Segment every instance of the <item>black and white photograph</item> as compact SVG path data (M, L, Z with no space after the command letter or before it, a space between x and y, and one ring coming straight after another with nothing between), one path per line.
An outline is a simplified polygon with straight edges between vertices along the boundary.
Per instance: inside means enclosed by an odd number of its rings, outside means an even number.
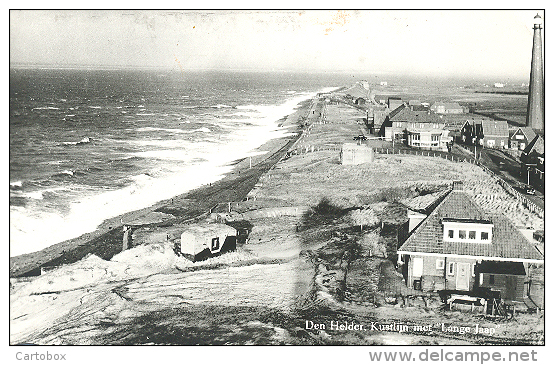
M65 360L64 345L101 346L157 345L364 346L364 361L429 361L440 354L442 361L535 361L545 339L545 9L294 10L45 10L9 9L9 344L15 360Z

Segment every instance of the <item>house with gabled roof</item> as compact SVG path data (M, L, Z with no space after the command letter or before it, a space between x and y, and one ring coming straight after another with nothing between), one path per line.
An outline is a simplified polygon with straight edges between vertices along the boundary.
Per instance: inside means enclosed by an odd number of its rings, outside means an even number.
M539 134L537 134L534 139L530 142L522 152L520 157L521 163L521 172L524 174L528 174L529 182L534 186L542 190L546 186L544 185L545 179L545 146L544 138Z
M509 136L508 124L506 120L497 120L483 119L481 123L481 127L482 129L481 133L477 132L477 133L483 135L479 142L485 147L494 148L508 148Z
M536 137L536 133L534 131L531 127L518 127L511 135L509 140L510 148L517 150L524 150L531 142Z
M505 216L486 212L469 197L460 187L452 189L425 219L421 219L397 252L408 287L428 291L451 290L471 293L484 289L497 292L505 302L523 302L527 295L527 279L529 272L529 265L534 264L544 265L544 256Z
M392 136L391 134L387 134L387 128L390 128L393 126L391 119L392 118L393 118L403 110L406 108L406 104L401 104L393 110L391 110L387 108L388 113L385 115L384 119L381 124L379 132L379 136L383 137L384 136L386 140L392 140ZM392 131L389 129L388 132Z
M438 114L462 114L467 113L470 111L468 109L463 107L459 104L454 102L443 102L437 101L430 107L431 111L432 111Z
M402 104L388 115L386 121L381 128L384 132L383 136L389 141L401 139L405 141L408 146L415 148L431 150L448 151L448 145L452 140L448 131L438 115L427 110L416 111L405 104Z

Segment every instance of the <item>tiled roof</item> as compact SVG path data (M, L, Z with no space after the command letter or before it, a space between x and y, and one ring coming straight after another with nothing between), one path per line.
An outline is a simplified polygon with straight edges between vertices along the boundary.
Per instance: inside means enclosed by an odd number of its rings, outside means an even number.
M495 120L482 120L483 136L498 136L507 137L509 136L508 127L507 121L503 120L499 121Z
M391 120L403 110L406 109L406 105L404 104L402 104L396 108L389 113L389 120Z
M426 112L429 110L429 107L424 105L418 104L420 105L415 105L411 106L412 110L418 112L418 111L421 112L423 111Z
M460 104L453 102L435 102L432 107L433 109L438 107L439 106L444 106L445 109L462 109L462 107Z
M480 207L465 193L461 191L451 191L437 207L416 229L398 251L479 256L509 259L534 259L541 260L544 258L511 223L508 219L501 215L489 214ZM467 220L492 221L493 225L492 243L462 242L444 242L443 237L443 226L441 221L445 218Z
M521 127L517 129L521 130L527 139L527 141L531 141L536 137L536 133L534 131L531 127ZM516 134L517 132L518 131L516 129Z
M426 111L414 111L404 106L399 112L397 112L398 108L394 110L395 114L393 116L393 113L389 114L389 118L392 122L399 121L404 121L422 123L437 123L441 121L440 117L434 113L430 113Z
M527 146L524 151L525 154L530 154L533 150L537 152L540 156L544 154L544 140L540 135L536 135L532 141Z

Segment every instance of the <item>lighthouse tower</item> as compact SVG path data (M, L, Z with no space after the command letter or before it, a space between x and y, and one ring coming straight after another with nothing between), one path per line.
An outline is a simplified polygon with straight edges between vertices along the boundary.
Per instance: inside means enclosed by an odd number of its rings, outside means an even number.
M545 104L544 81L544 73L542 49L542 20L541 16L537 14L534 18L534 25L533 42L529 90L527 114L526 125L540 131L544 131L544 118Z

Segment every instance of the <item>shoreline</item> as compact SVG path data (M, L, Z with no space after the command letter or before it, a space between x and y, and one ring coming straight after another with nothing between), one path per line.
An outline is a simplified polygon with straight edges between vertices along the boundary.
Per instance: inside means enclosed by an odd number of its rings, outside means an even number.
M293 143L300 138L302 131L298 118L307 114L313 99L309 98L300 102L291 113L275 122L277 128L286 128L291 135L272 139L252 151L267 152L251 156L252 168L248 157L229 162L227 166L233 167L223 178L211 183L158 202L148 207L128 212L105 220L93 231L55 244L38 251L10 257L9 278L41 275L41 267L59 266L76 262L90 254L94 254L103 259L108 260L121 251L122 245L123 230L122 220L131 221L152 212L160 212L174 215L157 225L171 225L199 219L211 210L215 205L244 199L248 193L258 181L259 177L273 167L284 155Z

